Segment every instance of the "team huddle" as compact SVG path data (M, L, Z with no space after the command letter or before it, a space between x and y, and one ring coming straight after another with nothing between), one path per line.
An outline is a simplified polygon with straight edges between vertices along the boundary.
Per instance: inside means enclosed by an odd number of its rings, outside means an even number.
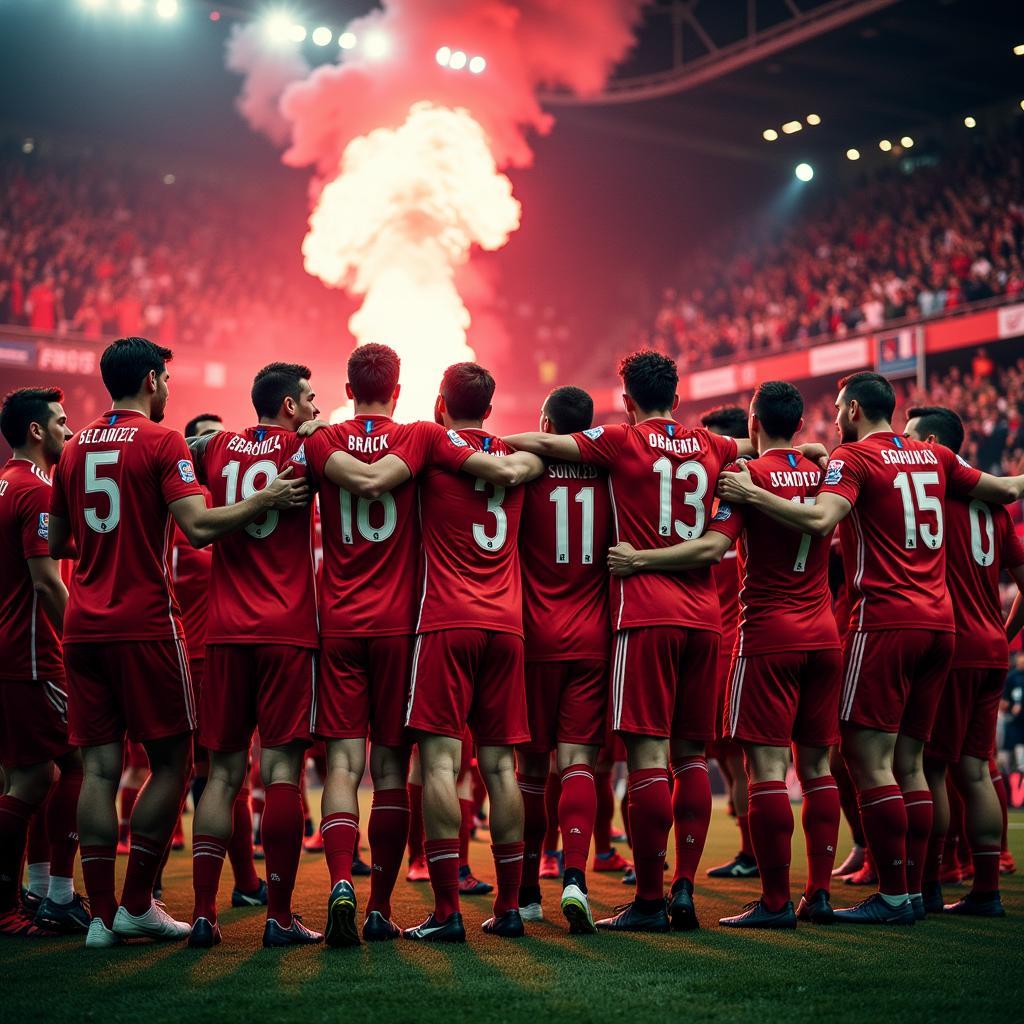
M138 337L109 345L100 365L113 408L73 435L57 389L21 389L5 397L0 427L14 454L0 474L0 765L0 934L84 931L87 947L106 948L140 937L211 947L221 942L216 893L238 824L255 734L265 798L260 831L266 862L264 945L466 940L460 905L460 792L474 756L487 790L496 887L486 933L513 939L544 914L539 880L549 765L556 760L561 789L556 812L565 854L560 909L572 933L696 930L694 886L712 814L708 746L726 740L742 752L749 833L763 894L721 926L766 929L835 922L910 925L935 912L998 917L1001 812L989 769L1009 641L1024 623L1021 594L1003 623L997 584L1006 570L1024 591L1024 551L1004 506L1024 494L1024 477L992 477L958 458L964 430L956 413L943 407L912 408L904 434L893 432L894 389L877 373L844 377L836 400L840 447L792 443L803 425L801 392L784 381L758 385L742 438L676 422L678 371L669 357L642 350L620 363L627 423L594 426L591 396L577 387L557 387L544 402L538 431L499 437L484 430L496 383L481 365L460 362L444 372L432 422L396 423L400 360L387 345L360 345L349 358L347 390L355 416L337 425L321 423L307 367L275 362L257 373L251 393L258 424L238 432L194 420L188 438L163 426L170 352ZM586 881L597 811L599 754L613 736L624 745L635 898L610 918L594 921ZM327 751L320 831L331 882L324 933L312 930L291 909L305 823L299 789L308 747L317 740ZM878 891L850 909L832 909L830 890L840 826L840 800L829 757L837 746L858 794L859 820L878 878ZM153 894L198 756L208 762L193 821L193 920L175 921ZM390 904L410 835L409 768L414 748L422 781L423 848L435 906L423 922L399 928ZM938 854L948 825L947 773L963 798L975 876L971 893L944 907ZM128 739L143 746L151 772L134 805L123 893L115 895L116 799ZM197 651L179 605L178 560L210 545L205 641ZM18 892L30 827L46 801L50 888L30 914ZM360 825L358 788L368 761L374 791L367 831L373 871L361 925L352 878ZM785 778L792 762L801 785L808 868L797 908L791 898L792 809ZM715 573L734 552L740 585L738 626L724 625ZM827 575L834 532L841 546L846 586L834 604ZM313 496L318 499L324 564L317 579ZM73 867L79 846L87 901L74 892ZM676 849L669 893L663 875L671 831Z

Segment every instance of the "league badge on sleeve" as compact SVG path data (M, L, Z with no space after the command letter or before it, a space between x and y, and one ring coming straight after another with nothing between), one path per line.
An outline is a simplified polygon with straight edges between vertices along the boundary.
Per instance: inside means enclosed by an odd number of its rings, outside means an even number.
M307 461L304 444L304 442L292 456L290 461L300 465L306 465Z
M48 539L49 516L48 512L41 512L38 517L37 534L42 539Z
M732 510L730 505L725 502L720 502L718 509L712 520L714 522L726 522L732 515Z
M828 464L825 477L824 484L828 486L837 484L842 480L843 470L845 464L843 460L831 460Z
M468 443L453 429L447 429L447 435L452 444L457 447L466 447Z
M595 441L604 433L604 426L599 426L584 430L582 434L591 440Z
M189 460L184 459L178 461L177 467L180 477L184 483L189 484L196 482L196 478L193 463Z

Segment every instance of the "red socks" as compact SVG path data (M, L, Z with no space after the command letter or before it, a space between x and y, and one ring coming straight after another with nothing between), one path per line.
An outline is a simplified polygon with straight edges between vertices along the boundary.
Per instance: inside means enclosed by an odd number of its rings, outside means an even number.
M908 892L912 894L920 894L929 844L931 838L933 815L933 801L930 791L926 790L908 792L903 794L907 817L907 865L906 869Z
M541 850L547 826L545 802L545 791L546 779L517 774L517 779L523 800L524 810L524 858L522 872L522 886L530 888L539 886L539 875Z
M50 851L50 876L60 878L73 878L75 858L78 850L79 838L77 823L77 807L83 777L81 767L61 771L60 777L50 796L46 813L46 822Z
M560 775L561 793L558 808L559 825L562 835L565 869L575 869L585 873L589 855L597 808L597 794L593 769L584 763L567 767Z
M0 796L0 913L18 906L20 880L23 860L25 856L29 824L36 807L9 795Z
M999 891L999 868L1001 849L998 845L972 845L971 849L974 871L974 878L971 893L975 895L990 895Z
M543 848L545 852L556 851L559 845L559 832L558 809L561 792L561 781L559 775L555 772L551 772L547 778L545 793L546 832L543 839Z
M90 905L91 917L101 919L107 928L112 928L114 917L118 906L115 896L115 865L116 847L112 845L81 846L81 860L85 887Z
M217 919L217 910L216 901L223 864L227 851L227 847L223 840L213 836L203 835L195 835L193 839L193 884L195 901L192 922L203 916L213 924Z
M698 756L672 761L672 773L675 779L672 800L672 809L675 826L676 863L674 881L685 879L692 884L705 844L711 816L711 790L706 757Z
M424 847L431 884L435 899L434 919L438 923L444 923L452 914L460 911L459 886L458 839L445 839L441 840L426 840Z
M292 920L291 899L302 848L304 817L299 787L293 783L279 782L267 785L261 830L267 869L268 895L267 918L272 918L283 928L289 928ZM354 828L343 830L354 833Z
M423 792L423 788L421 784L408 783L407 787L410 812L408 842L409 859L410 864L424 856Z
M408 837L410 812L408 791L404 789L374 790L368 826L368 831L372 868L370 891L366 912L377 911L386 919L391 918L391 898L401 865Z
M1001 850L1005 852L1008 848L1008 796L1005 779L994 760L990 762L990 774L1001 809L1002 825Z
M740 853L744 856L753 858L754 854L749 824L748 810L748 814L737 814L737 823L739 828L741 839L741 846Z
M460 806L461 818L459 836L459 862L460 868L469 866L469 844L472 833L476 806L474 800L460 798L459 802Z
M233 804L232 819L232 830L227 849L227 855L231 862L235 887L245 893L252 893L259 887L260 881L255 868L253 849L253 826L249 800L249 785L243 784Z
M152 894L154 882L163 862L166 843L145 836L133 835L122 893L121 903L130 914L138 916L148 911L152 903Z
M794 824L788 793L784 781L759 782L748 785L750 832L761 879L763 904L770 911L780 911L790 899L790 876L791 842Z
M348 812L338 812L325 815L321 820L320 827L332 889L340 880L352 881L352 863L358 835L358 816Z
M908 893L906 871L907 814L902 793L897 785L889 785L862 791L859 797L859 806L862 824L867 843L872 853L879 879L879 892L888 895L903 895Z
M492 844L491 849L496 871L497 890L493 910L495 917L514 909L518 909L519 903L518 897L522 875L524 842L513 842L502 844Z
M840 817L840 793L835 779L829 775L810 780L803 784L802 824L805 835L808 871L805 891L809 896L821 889L830 894L831 875L834 865L838 840Z
M596 854L605 854L611 852L611 842L610 838L614 811L614 797L611 781L611 772L598 770L595 777L596 783L596 808L594 826L594 842Z
M663 768L634 770L629 773L629 809L633 855L637 880L636 898L648 901L662 899L664 894L663 873L668 836L673 821L673 803L668 784L668 772Z
M29 822L26 849L26 863L30 865L37 864L49 864L50 858L50 846L47 825L47 814L53 787L50 792L39 807L33 808L34 812Z

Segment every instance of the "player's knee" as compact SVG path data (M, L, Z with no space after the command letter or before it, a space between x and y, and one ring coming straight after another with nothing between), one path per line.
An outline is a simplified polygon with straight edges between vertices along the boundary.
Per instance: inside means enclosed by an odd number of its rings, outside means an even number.
M49 792L52 782L52 767L48 762L26 768L10 771L10 795L23 802L37 807L43 803Z

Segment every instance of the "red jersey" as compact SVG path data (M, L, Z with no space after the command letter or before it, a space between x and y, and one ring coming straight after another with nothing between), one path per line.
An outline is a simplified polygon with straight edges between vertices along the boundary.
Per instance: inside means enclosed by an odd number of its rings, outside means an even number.
M609 656L608 573L605 556L611 540L611 513L605 474L590 465L551 462L540 477L526 486L519 542L522 567L523 609L527 659L536 661L605 659Z
M60 642L53 626L35 593L27 559L48 556L48 530L51 489L50 479L33 463L27 459L11 458L0 472L0 679L30 680L63 678L63 671Z
M842 444L833 452L819 493L837 493L854 507L839 526L851 609L851 630L888 630L910 628L946 631L954 630L953 612L946 584L944 503L947 492L969 493L981 475L941 445L932 446L888 432L876 432L857 442Z
M432 467L423 472L419 496L424 565L417 633L459 628L478 629L512 633L522 637L522 604L518 536L524 496L522 488L505 489L468 476ZM512 453L502 439L475 428L446 432L453 445L499 457ZM403 455L413 471L418 470L410 456Z
M1006 668L1008 664L1008 649L999 594L999 578L1002 570L1016 568L1024 564L1024 546L1016 535L1010 515L1005 507L951 494L946 503L948 541L946 578L953 607L956 629L956 645L953 666L957 668Z
M413 478L375 499L358 498L327 480L323 471L332 452L342 450L369 464L391 453L403 458L414 474L424 465L435 464L454 473L475 450L464 444L455 445L444 428L435 423L421 422L400 425L386 416L360 416L318 431L305 440L307 467L320 492L324 558L320 610L321 634L328 637L405 635L414 633L418 602L421 553L416 482Z
M114 410L103 414L65 444L53 481L50 513L68 521L78 555L65 616L63 638L65 643L130 640L166 640L182 638L180 614L171 579L170 558L174 525L168 505L184 497L203 495L183 436L159 425L138 411Z
M608 469L616 541L626 541L638 549L665 547L703 535L710 520L718 476L724 466L737 457L736 441L701 428L689 429L670 419L654 418L634 425L620 424L598 427L572 435L578 444L582 460ZM627 578L612 577L610 600L613 626L616 630L645 626L669 625L721 632L718 597L709 566L680 573L641 572Z
M209 592L208 644L277 644L318 647L318 639L312 519L312 506L304 509L268 511L263 517L215 541ZM241 432L219 431L194 441L198 465L216 507L234 504L264 489L288 465L296 478L306 473L302 440L295 432L273 425L257 425Z
M710 527L738 543L742 577L739 597L741 608L735 648L737 657L791 650L814 650L840 647L828 583L828 563L831 537L817 537L788 529L751 506L722 503ZM773 449L746 463L755 484L790 501L813 505L823 476L819 467L793 449Z
M172 552L172 577L176 596L180 606L188 657L194 659L204 658L207 639L208 595L213 554L211 545L197 550L192 546L180 529L176 527ZM204 488L208 508L212 501L208 491Z

